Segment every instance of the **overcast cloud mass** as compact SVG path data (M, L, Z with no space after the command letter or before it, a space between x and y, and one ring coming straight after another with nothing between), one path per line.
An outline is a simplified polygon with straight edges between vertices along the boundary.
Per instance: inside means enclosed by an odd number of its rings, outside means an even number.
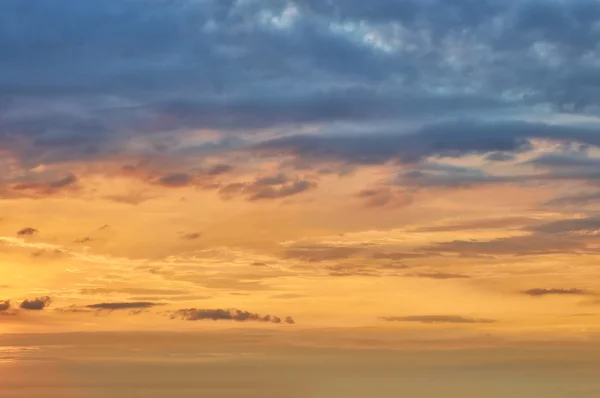
M182 332L240 333L239 356L252 335L271 332L285 348L324 349L343 341L345 349L423 347L466 349L552 341L568 345L597 344L599 328L600 192L600 6L599 0L109 0L98 1L4 0L0 2L0 335L29 333ZM595 396L597 390L563 392L572 396ZM552 396L524 386L523 396ZM4 362L0 345L0 375Z

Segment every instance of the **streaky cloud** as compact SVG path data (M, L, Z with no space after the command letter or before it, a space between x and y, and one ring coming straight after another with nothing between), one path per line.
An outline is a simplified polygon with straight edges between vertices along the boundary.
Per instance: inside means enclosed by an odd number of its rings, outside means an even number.
M294 319L288 316L282 319L280 317L268 315L260 315L256 313L235 309L206 309L188 308L175 311L171 317L173 319L178 318L189 321L211 320L216 321L221 320L225 320L241 322L246 322L251 321L255 322L274 323L278 324L281 323L293 324L295 323Z
M454 315L415 315L411 316L394 316L382 317L381 319L388 322L410 322L430 324L482 324L495 323L495 320L482 318L483 319L466 317Z

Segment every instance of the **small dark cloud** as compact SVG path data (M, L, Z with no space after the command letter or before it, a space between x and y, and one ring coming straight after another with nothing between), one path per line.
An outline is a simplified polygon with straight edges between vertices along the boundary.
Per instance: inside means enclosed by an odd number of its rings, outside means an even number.
M389 322L411 322L431 324L484 324L493 323L497 321L490 319L483 319L466 317L454 315L418 315L414 316L399 316L383 317L380 319Z
M11 302L8 300L4 300L6 301L0 301L0 313L2 312L6 312L10 310L11 306Z
M432 279L438 279L442 280L449 279L468 279L471 277L470 276L462 274L444 273L418 273L414 274L411 274L406 276L412 277Z
M59 249L47 250L43 249L39 249L31 253L31 256L36 258L43 257L59 257L63 255L64 253L65 252Z
M84 237L74 240L73 243L78 244L83 244L88 243L94 241L94 239L88 236Z
M103 198L107 200L113 201L117 203L125 204L135 206L139 205L145 202L156 198L156 196L148 194L141 192L134 192L127 194L117 194L104 196Z
M215 176L225 174L233 170L235 168L231 165L225 164L219 164L213 166L206 171L207 175L211 176Z
M534 288L527 290L523 291L523 294L530 296L537 297L545 296L550 295L585 295L589 293L583 289L573 288L566 289L564 288Z
M27 227L18 231L17 234L19 236L31 236L36 234L40 232L37 229L29 227Z
M29 310L42 310L47 307L51 304L52 300L49 296L44 296L33 299L29 300L29 299L24 300L20 305L21 310L22 309Z
M105 303L91 304L84 307L95 310L104 310L108 311L123 310L133 310L148 309L157 306L164 305L160 303L148 302L117 302L113 303Z
M10 300L3 300L5 301L0 301L0 316L12 316L16 315L16 313L12 308Z
M157 181L162 185L170 187L183 187L189 185L193 181L193 177L186 173L172 173L174 174L169 174L162 177Z
M234 309L202 309L191 308L187 309L182 309L173 313L171 317L172 319L179 318L189 321L210 320L216 321L221 320L228 320L242 322L252 321L270 323L286 323L291 324L295 323L292 317L286 317L282 320L280 317L268 315L263 316L256 313Z
M196 240L202 237L202 234L200 233L186 233L182 235L181 238L185 240Z

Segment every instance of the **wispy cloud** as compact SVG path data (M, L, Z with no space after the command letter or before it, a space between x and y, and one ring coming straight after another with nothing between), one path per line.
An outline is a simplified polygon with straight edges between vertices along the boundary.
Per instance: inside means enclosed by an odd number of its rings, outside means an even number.
M585 295L589 293L585 290L576 288L534 288L523 291L523 294L530 296L536 297L556 295L558 296L565 295L569 296L570 295Z
M388 322L410 322L430 324L487 324L496 322L495 320L482 318L475 318L453 315L414 315L412 316L394 316L382 317L381 319Z
M97 310L113 311L124 310L130 310L147 309L155 307L161 305L165 305L160 303L146 302L113 302L111 303L102 303L86 305L85 307L90 309Z
M468 279L471 277L470 276L462 274L446 273L415 273L413 274L409 274L406 276L412 277L432 279L438 279L442 280L449 279Z
M189 308L179 310L173 313L172 318L180 318L184 320L190 321L211 320L216 321L221 320L225 320L243 322L256 322L275 323L277 324L282 323L293 324L295 323L294 319L288 316L282 319L280 317L268 315L259 315L259 314L241 310L233 309L205 309Z

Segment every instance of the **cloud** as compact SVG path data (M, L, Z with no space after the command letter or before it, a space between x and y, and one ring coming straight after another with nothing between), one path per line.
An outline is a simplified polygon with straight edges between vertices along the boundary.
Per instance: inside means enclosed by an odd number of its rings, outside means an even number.
M267 315L262 316L258 314L235 309L203 309L189 308L179 310L173 313L172 319L179 318L189 321L210 320L216 321L219 320L229 320L241 322L253 321L257 322L274 323L281 323L294 324L295 322L290 316L286 317L282 320L280 317Z
M498 1L472 2L402 2L401 6L387 0L378 0L367 6L339 0L320 5L308 0L287 3L247 1L224 7L217 1L154 4L150 9L135 1L108 0L97 4L76 5L62 4L49 13L44 4L35 4L27 14L20 13L17 0L3 1L0 36L8 40L1 57L10 61L0 82L0 91L10 98L2 125L9 131L19 131L27 141L18 145L7 132L1 137L25 158L50 161L99 156L120 150L137 153L129 144L134 131L157 133L167 131L179 136L192 129L245 129L336 122L369 122L419 116L427 117L548 104L563 109L583 109L597 103L597 72L586 63L585 53L599 37L590 20L599 12L589 1L579 0L549 7L541 2L502 4ZM37 26L43 40L11 26ZM544 53L534 50L542 44L551 49ZM59 33L61 27L68 27L69 37ZM460 60L455 57L457 46L463 50ZM558 25L565 36L552 33ZM71 37L80 37L83 47ZM480 137L491 142L498 137Z
M595 239L600 233L600 218L595 216L591 217L572 218L532 224L521 228L521 230L530 233L526 235L497 238L489 240L457 240L446 242L439 242L420 248L424 252L455 253L463 255L542 255L562 253L596 253L597 249L593 244Z
M525 175L497 175L491 174L477 167L467 167L441 163L429 162L424 162L410 170L399 174L396 179L395 183L400 186L417 188L428 187L457 188L464 188L489 185L494 185L514 183L523 183L532 177Z
M303 260L311 262L317 262L335 260L345 259L353 257L364 249L355 247L341 247L317 245L296 245L290 247L285 250L284 254L286 258Z
M301 294L289 293L281 293L283 294L279 294L271 296L270 298L277 299L291 299L304 298L308 296L306 296Z
M301 163L331 169L396 162L414 165L430 158L482 155L492 162L511 161L515 154L531 150L531 140L547 140L599 146L600 142L594 126L531 122L542 107L549 113L598 113L600 76L589 56L600 38L594 22L600 12L597 3L587 0L547 3L539 1L405 1L375 0L366 5L356 0L269 2L253 0L222 3L218 1L153 2L151 7L134 0L109 0L84 4L63 3L50 10L45 3L35 4L24 14L18 0L6 0L0 6L0 37L5 38L0 57L7 60L0 82L0 146L18 171L0 178L0 197L33 197L78 191L90 175L123 176L122 164L137 164L128 176L164 187L209 186L227 197L243 196L250 201L285 198L317 188L316 179L300 177L271 185L229 179L233 171L257 162L289 156ZM481 170L460 174L428 171L425 176L402 176L395 184L463 186L516 181L508 176L496 176ZM391 186L365 189L358 194L369 207L408 205L410 194ZM106 198L135 205L148 199L144 196L113 194ZM579 172L557 178L592 178ZM195 132L210 132L211 138L199 138ZM36 26L36 34L17 27Z
M562 253L573 253L586 250L587 244L580 240L561 236L557 236L538 234L519 236L500 238L489 240L456 240L448 242L440 242L429 245L422 248L425 252L452 253L457 253L463 255L544 255Z
M42 249L40 249L32 252L31 255L33 257L37 257L35 258L42 257L50 256L53 257L59 257L65 254L65 251L64 251L60 249L56 248L52 250Z
M584 295L589 293L582 289L572 288L568 289L560 288L534 288L527 290L523 291L523 294L535 297L539 297L549 295Z
M103 311L102 310L110 311L123 310L136 310L147 309L164 304L159 303L149 302L115 302L113 303L102 303L87 305L85 307L90 309Z
M488 154L485 158L487 161L496 162L505 162L510 161L515 159L515 158L514 154L510 153L500 152L493 152Z
M141 192L130 192L132 193L122 194L107 195L103 197L105 199L119 203L124 204L135 206L139 205L145 202L156 198L157 196Z
M418 273L414 274L410 274L406 276L413 277L421 278L436 279L444 280L447 279L468 279L471 277L470 276L462 274L444 273Z
M525 228L527 230L538 233L555 234L596 234L600 231L600 217L588 217L584 218L564 219L535 225Z
M559 196L548 201L544 203L545 206L554 207L574 207L587 206L596 204L600 204L600 192L594 192L590 193L584 193Z
M174 289L154 288L131 287L133 288L116 288L104 287L102 288L91 288L81 289L79 293L86 295L96 295L116 293L121 294L127 294L150 295L173 295L186 294L189 292L185 290Z
M466 230L495 229L504 229L514 227L514 228L529 224L535 223L537 220L533 218L525 217L507 217L503 218L485 218L458 223L434 226L419 227L414 230L417 232L450 232Z
M169 174L164 176L160 178L158 182L162 185L170 187L183 187L189 185L193 181L193 177L191 175L184 173L175 173L173 174Z
M323 267L328 273L329 276L336 277L354 277L358 276L369 277L377 277L382 276L377 269L362 265L363 264L336 264L334 265ZM382 266L380 269L384 269Z
M90 313L93 311L92 310L84 308L82 308L76 305L71 305L71 306L60 308L56 308L54 311L62 313L75 313L73 314L82 313Z
M593 158L581 153L576 154L568 153L548 153L529 160L522 164L531 165L540 168L548 168L552 169L559 168L596 168L600 166L600 158Z
M516 121L485 122L465 120L428 124L416 132L403 134L395 133L373 133L366 135L338 135L332 136L298 135L278 138L258 144L255 148L262 153L287 154L319 161L341 161L356 164L379 164L394 160L406 163L414 163L430 157L456 157L501 151L508 152L519 152L532 150L530 139L542 139L583 143L600 146L600 138L595 129L587 127ZM472 180L484 180L492 177L479 174L466 174Z
M224 174L230 172L236 168L232 165L226 164L218 164L211 167L210 168L206 173L210 176L215 176Z
M426 252L423 251L419 252L375 252L370 256L374 259L392 260L396 261L409 259L440 256L440 252Z
M495 320L489 319L482 319L466 317L454 315L417 315L413 316L400 316L382 317L381 319L388 322L411 322L431 324L484 324L497 322Z
M12 307L10 300L3 300L5 301L0 301L0 316L12 316L16 315L16 311L13 310Z
M231 183L220 188L219 192L221 196L226 199L232 198L238 196L243 196L252 201L279 199L288 197L303 193L315 188L318 185L313 181L297 178L291 178L283 174L278 174L259 178L251 182L241 182Z
M42 310L47 307L51 304L52 300L49 296L44 296L33 299L27 299L20 303L20 308L26 310Z
M413 201L413 196L409 193L395 187L379 187L375 188L361 190L356 196L358 198L363 200L366 206L375 208L380 207L404 207L410 205Z
M78 181L78 179L74 174L69 174L64 177L55 180L45 181L34 180L32 181L24 181L13 185L12 188L15 191L33 194L36 196L46 196L53 195L63 190L69 189L73 189Z
M202 235L201 233L186 233L182 235L181 238L185 240L196 240L203 236Z
M19 236L31 236L36 234L40 232L37 229L29 227L27 227L18 231L17 234Z

